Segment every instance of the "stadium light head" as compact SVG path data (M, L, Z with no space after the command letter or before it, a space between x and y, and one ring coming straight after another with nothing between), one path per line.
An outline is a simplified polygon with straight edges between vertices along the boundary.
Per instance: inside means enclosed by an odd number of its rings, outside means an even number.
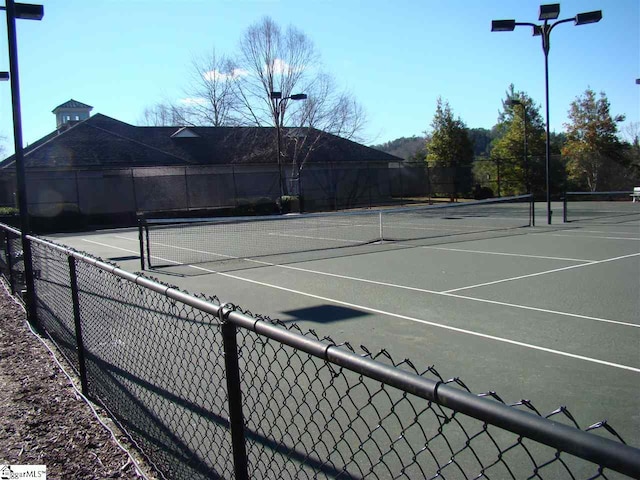
M560 4L548 4L546 5L541 5L539 11L539 20L542 21L553 20L557 19L560 13Z
M0 72L0 81L7 81L10 79L10 75L9 72Z
M295 100L303 100L307 99L307 95L303 93L297 93L299 94L294 94L290 96L290 99Z
M280 92L276 92L272 91L271 93L270 91L270 98L273 99L281 99L282 97L282 93Z
M577 14L575 18L575 25L583 25L588 24L595 23L599 22L602 18L602 10L588 12Z
M44 7L41 5L31 4L15 3L15 18L20 19L34 20L41 21L44 15ZM0 7L0 10L6 10L6 7Z
M515 28L515 20L511 19L507 20L492 20L492 26L491 31L496 32L513 31Z

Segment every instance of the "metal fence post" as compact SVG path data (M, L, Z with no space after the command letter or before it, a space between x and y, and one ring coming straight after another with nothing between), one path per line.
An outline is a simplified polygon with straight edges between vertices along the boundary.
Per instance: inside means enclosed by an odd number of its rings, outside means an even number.
M226 377L228 394L228 404L233 453L235 478L241 480L249 480L244 430L244 422L242 406L242 395L240 383L240 377L236 331L236 326L225 319L223 311L225 307L221 306L219 311L222 324L221 328L223 337Z
M567 197L566 188L563 195L563 222L566 223L567 223Z
M6 250L6 257L8 270L10 289L12 295L15 295L15 282L13 272L13 268L12 251L10 237L9 232L5 230L6 247L5 252Z
M88 386L83 342L80 315L79 297L78 292L76 265L76 259L72 256L68 256L70 279L74 320L76 341L78 352L79 371L81 383L81 389L82 393L86 398L88 395Z

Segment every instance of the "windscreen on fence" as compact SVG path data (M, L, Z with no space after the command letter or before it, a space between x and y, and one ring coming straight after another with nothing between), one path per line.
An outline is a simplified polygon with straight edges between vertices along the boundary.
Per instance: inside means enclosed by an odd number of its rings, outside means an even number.
M229 218L187 219L144 219L140 226L140 234L146 245L141 245L141 258L146 258L149 266L172 264L190 264L320 250L341 249L380 242L395 242L514 229L531 226L531 194L497 199L426 206L320 214Z

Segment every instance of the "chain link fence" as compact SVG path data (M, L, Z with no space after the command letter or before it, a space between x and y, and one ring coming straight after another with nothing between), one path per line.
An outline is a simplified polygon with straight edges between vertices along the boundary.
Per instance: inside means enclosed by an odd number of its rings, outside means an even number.
M606 422L587 427L600 433L585 432L565 407L545 416L526 400L507 406L495 391L474 395L459 378L444 379L434 367L421 368L408 360L397 361L384 351L376 353L316 336L314 332L249 312L211 297L194 296L144 276L132 274L90 256L31 236L37 317L30 319L58 345L80 377L84 393L107 409L162 479L256 478L537 478L619 478L640 476L640 450L626 445ZM16 231L3 225L2 272L7 278L15 269L8 265L7 238L15 239Z

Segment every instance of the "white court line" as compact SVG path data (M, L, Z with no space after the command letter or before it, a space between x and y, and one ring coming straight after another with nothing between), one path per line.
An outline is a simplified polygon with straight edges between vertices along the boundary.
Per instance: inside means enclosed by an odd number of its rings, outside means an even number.
M335 278L410 291L450 297L497 305L538 312L583 319L604 323L608 323L636 328L640 328L640 325L631 323L596 317L529 306L496 301L485 299L453 294L449 292L445 292L378 281L356 277L308 269L288 265L284 265L252 259L236 257L181 247L175 247L180 249L192 251L198 253L207 253L213 255L218 255L267 266L275 267ZM153 257L167 262L213 273L218 273L217 271L211 270L201 267L194 266L171 260L164 259L160 257L155 256ZM109 247L110 245L82 239L87 242ZM133 241L138 240L116 236L116 238ZM134 251L128 250L117 247L112 247L130 252Z
M563 234L541 233L531 233L531 235L535 235L552 236L560 237L583 238L603 239L620 240L627 240L640 241L640 237L619 237L601 236L568 234Z
M546 256L519 254L499 252L484 251L467 249L460 249L443 247L425 246L418 246L419 248L428 249L459 252L472 253L492 255L505 256L511 256L527 258L545 259L552 260L568 261L575 262L592 262L592 260L558 257Z
M612 231L588 230L584 230L579 228L575 230L570 229L566 231L570 231L578 233L601 233L613 235L633 235L637 233L638 232L618 231L620 232ZM640 228L638 226L634 226L635 230L636 229Z
M640 253L627 255L598 261L592 261L587 263L554 269L536 273L514 277L468 286L444 291L441 293L451 293L459 291L507 282L511 281L554 273L598 264L614 261L637 256L640 256Z
M639 368L575 354L508 339L507 338L490 335L437 323L399 314L339 300L312 294L305 292L241 277L227 273L220 272L202 267L190 266L191 268L217 274L229 278L262 286L276 289L312 298L369 312L406 320L473 336L544 352L566 357L639 373ZM109 247L110 245L84 239L83 241ZM160 260L178 264L180 263L162 258L161 257ZM127 250L122 248L117 247L120 250Z
M356 240L351 240L335 238L329 238L313 236L294 235L288 234L283 234L275 232L271 232L267 235L274 236L290 238L299 238L315 240L321 240L339 242L359 244L365 245L371 242L360 241Z

